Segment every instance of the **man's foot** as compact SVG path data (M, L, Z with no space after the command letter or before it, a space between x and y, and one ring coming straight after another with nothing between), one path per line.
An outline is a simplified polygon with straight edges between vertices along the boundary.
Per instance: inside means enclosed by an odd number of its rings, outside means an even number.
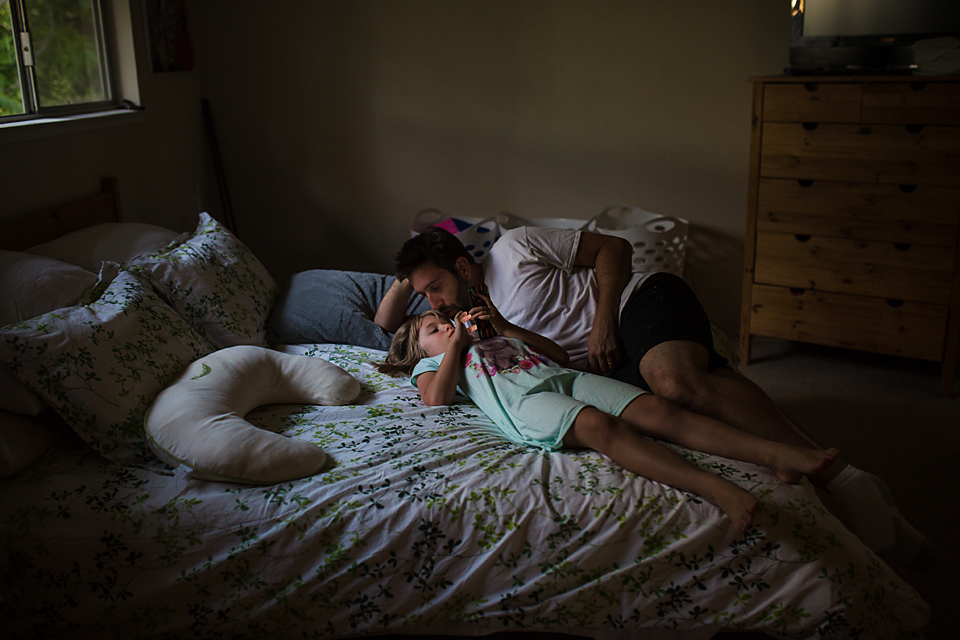
M781 453L777 457L771 469L780 481L793 485L798 482L805 476L816 475L822 472L832 464L839 454L839 450L835 448L824 450L819 450L789 445L782 445L779 449Z

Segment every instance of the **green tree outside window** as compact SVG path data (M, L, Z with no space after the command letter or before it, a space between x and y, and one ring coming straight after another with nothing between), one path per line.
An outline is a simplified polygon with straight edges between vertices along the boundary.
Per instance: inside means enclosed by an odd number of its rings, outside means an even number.
M103 38L97 0L0 0L0 107L0 116L21 114L30 111L30 105L24 103L20 81L22 77L30 78L19 65L16 53L15 29L11 4L17 1L26 19L30 34L34 64L35 92L37 99L36 109L40 111L49 108L109 101Z

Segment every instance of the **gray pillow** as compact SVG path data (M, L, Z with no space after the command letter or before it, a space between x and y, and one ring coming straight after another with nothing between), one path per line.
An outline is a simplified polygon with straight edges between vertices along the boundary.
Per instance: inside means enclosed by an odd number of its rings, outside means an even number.
M396 277L372 273L332 270L311 270L294 274L281 293L267 322L267 341L272 344L338 343L387 350L393 336L373 322L377 307ZM419 313L431 308L422 294L411 297L407 310L408 314Z

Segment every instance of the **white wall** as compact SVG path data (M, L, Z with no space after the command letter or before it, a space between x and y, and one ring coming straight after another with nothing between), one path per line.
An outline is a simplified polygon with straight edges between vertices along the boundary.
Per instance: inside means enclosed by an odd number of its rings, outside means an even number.
M788 1L730 0L722 4L698 0L282 0L205 0L189 4L197 70L153 75L145 65L140 1L132 0L144 113L134 123L0 145L0 219L10 219L97 189L101 175L119 175L126 219L191 229L200 210L221 213L202 125L200 97L210 98L239 235L281 280L296 270L320 267L388 272L412 216L423 207L438 207L467 216L491 216L504 209L528 217L590 217L610 203L624 202L689 219L693 225L686 275L715 321L730 333L738 326L750 121L750 76L779 73L788 61Z
M687 276L717 324L734 333L738 325L750 128L751 76L780 73L788 61L788 1L734 0L718 3L701 0L357 0L350 2L305 0L206 0L192 4L204 93L212 102L239 234L281 279L293 271L317 267L391 271L393 254L406 236L410 218L421 208L437 207L466 216L490 216L504 209L528 217L590 217L609 204L624 202L689 219L694 225Z
M204 208L205 176L205 148L200 101L200 75L199 71L153 74L146 65L141 2L132 0L130 4L139 79L140 100L147 110L135 115L107 119L92 126L73 127L69 133L18 134L12 137L0 131L0 220L10 220L99 190L101 176L119 176L123 211L126 220L159 224L180 231L195 228L198 213Z

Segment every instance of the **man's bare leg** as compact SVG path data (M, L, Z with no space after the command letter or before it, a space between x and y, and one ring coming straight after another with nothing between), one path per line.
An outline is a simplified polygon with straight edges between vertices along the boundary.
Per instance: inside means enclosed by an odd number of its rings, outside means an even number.
M707 368L709 356L706 348L697 343L684 341L669 341L651 349L640 362L640 374L648 383L655 394L668 399L688 409L714 418L757 436L797 446L823 448L801 431L757 385L738 372L724 368L708 373ZM846 464L838 461L811 481L823 486L834 478Z

